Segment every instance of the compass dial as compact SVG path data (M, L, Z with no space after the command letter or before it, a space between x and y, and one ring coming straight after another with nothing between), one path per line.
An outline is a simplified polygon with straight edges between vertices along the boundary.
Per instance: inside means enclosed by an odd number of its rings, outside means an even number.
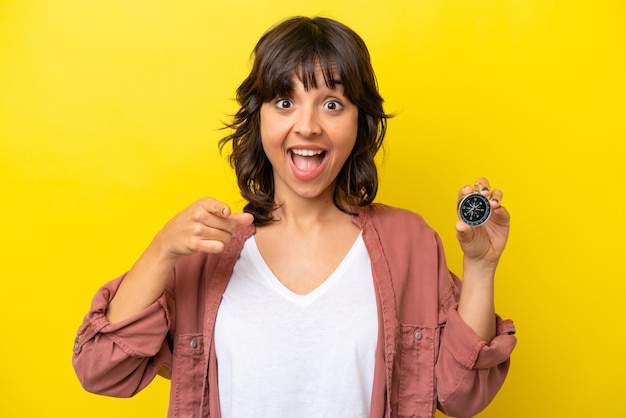
M491 213L491 209L488 198L479 193L471 193L463 198L459 203L458 210L458 216L462 221L471 226L477 226L482 224L487 221Z

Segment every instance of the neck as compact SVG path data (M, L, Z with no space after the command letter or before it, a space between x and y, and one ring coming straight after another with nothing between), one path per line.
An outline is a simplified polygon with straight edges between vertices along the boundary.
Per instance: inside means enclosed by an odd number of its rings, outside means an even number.
M305 200L295 201L290 201L278 202L282 205L274 212L274 217L278 223L285 225L302 226L311 226L317 223L327 223L342 217L349 216L337 208L331 198L323 201L316 200L310 201Z
M333 201L331 188L327 192L314 198L306 198L290 195L286 196L277 195L276 202L280 205L278 209L274 211L273 216L275 220L274 225L279 224L286 227L309 228L315 227L316 224L325 225L332 225L334 221L342 221L350 216L338 208ZM349 204L343 203L346 209L350 208Z

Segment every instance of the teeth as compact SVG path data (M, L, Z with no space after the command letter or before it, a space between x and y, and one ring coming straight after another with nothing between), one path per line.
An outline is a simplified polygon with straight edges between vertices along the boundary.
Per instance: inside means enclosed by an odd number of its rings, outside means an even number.
M291 153L302 156L310 157L322 154L324 152L321 150L315 150L297 149L293 149Z

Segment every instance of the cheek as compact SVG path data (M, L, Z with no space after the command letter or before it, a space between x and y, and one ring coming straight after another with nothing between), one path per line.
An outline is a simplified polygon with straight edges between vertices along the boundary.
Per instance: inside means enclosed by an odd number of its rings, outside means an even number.
M259 131L260 133L262 146L266 154L270 151L271 145L275 136L276 136L274 132L273 125L268 119L262 110L260 116L260 122Z
M358 121L355 115L354 119L347 123L340 129L342 134L342 141L341 141L344 145L343 147L349 154L352 150L356 142L357 135L358 131Z
M273 163L275 159L279 156L283 154L283 144L279 137L274 130L270 129L261 129L261 144L264 152L268 159Z
M285 121L275 116L270 112L264 112L263 106L261 109L259 121L260 126L259 129L263 146L267 152L267 147L274 146L281 144L288 128L285 123Z

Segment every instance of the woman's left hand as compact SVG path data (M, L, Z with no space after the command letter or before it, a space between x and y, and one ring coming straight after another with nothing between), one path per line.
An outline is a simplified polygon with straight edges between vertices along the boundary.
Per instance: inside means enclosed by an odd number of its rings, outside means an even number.
M491 215L487 222L479 226L472 227L459 220L456 225L457 236L465 257L465 261L482 262L496 266L505 247L509 233L510 221L510 216L507 210L501 205L503 194L501 190L497 189L492 190L488 180L484 178L477 178L475 186L479 192L488 198L491 206ZM466 186L459 190L457 204L465 196L476 191L472 186Z

